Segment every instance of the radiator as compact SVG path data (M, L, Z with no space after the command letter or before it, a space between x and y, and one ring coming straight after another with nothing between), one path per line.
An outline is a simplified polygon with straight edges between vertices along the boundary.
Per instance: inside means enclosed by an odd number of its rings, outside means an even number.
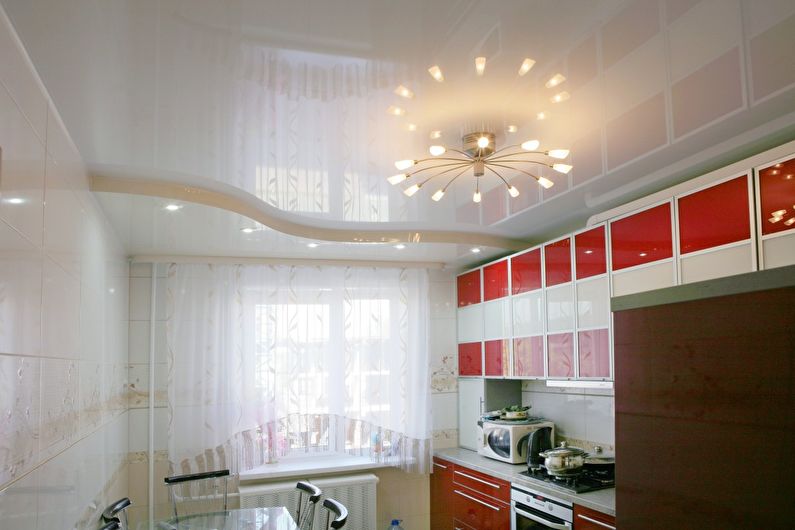
M379 478L372 474L351 475L326 477L307 480L323 490L323 498L332 498L342 503L348 509L349 515L345 530L374 530L376 526L376 485ZM241 508L286 506L294 517L299 493L295 488L297 480L239 486ZM313 528L324 528L326 517L326 510L321 507L322 499L316 508Z

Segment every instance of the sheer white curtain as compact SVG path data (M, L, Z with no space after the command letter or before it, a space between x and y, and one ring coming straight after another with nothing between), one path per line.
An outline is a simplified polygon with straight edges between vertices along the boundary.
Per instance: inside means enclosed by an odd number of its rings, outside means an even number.
M420 269L205 265L170 265L167 281L168 323L169 459L176 472L192 472L225 467L237 472L293 455L340 453L360 455L410 471L427 472L431 454L430 407L427 330L428 321L427 272Z

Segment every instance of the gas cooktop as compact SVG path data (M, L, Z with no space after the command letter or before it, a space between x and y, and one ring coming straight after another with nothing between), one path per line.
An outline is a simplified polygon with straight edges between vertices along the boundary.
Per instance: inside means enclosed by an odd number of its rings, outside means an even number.
M520 474L530 479L539 481L551 486L557 487L570 492L578 493L582 493L615 487L615 480L597 477L585 471L575 477L561 478L550 476L543 468L537 471L533 472L529 470L521 472Z

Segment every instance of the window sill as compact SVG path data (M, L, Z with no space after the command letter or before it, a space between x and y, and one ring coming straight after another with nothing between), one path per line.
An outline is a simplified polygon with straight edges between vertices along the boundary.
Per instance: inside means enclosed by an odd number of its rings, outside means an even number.
M274 464L265 464L240 473L240 480L241 484L249 482L283 478L296 478L380 468L386 465L372 461L369 457L344 454L331 455L314 456L299 458L290 458L282 460Z

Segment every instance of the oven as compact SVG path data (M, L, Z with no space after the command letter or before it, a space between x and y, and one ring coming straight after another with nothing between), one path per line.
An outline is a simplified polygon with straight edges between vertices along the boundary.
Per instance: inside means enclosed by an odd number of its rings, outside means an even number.
M546 494L542 494L523 485L511 484L511 530L545 529L568 530L573 529L573 508L572 503L557 499Z

